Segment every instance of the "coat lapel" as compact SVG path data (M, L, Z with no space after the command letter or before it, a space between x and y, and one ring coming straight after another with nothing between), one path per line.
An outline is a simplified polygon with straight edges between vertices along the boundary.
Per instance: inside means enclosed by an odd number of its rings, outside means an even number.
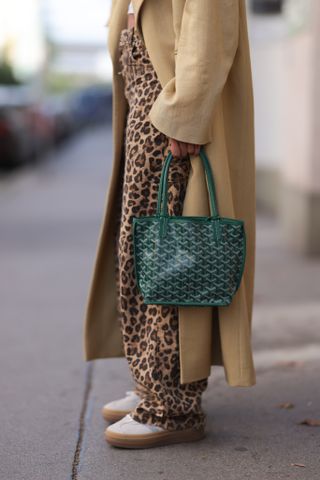
M140 17L141 12L143 3L147 1L148 0L132 0L132 3L135 14L135 28L139 33L142 37L142 32L141 28Z

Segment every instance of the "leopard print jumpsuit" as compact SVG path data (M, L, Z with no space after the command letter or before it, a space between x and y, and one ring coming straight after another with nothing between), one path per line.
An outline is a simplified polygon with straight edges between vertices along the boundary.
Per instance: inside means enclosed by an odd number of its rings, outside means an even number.
M148 119L148 113L161 90L161 86L146 50L142 39L133 27L122 30L119 44L120 52L120 63L128 109L124 140L123 178L116 241L118 305L124 352L134 380L135 390L141 398L137 407L131 412L131 416L139 422L157 425L169 430L179 430L189 428L204 428L206 416L201 407L201 395L207 387L208 378L185 384L180 383L178 331L178 311L176 306L146 305L137 287L134 270L132 235L132 216L153 215L156 209L158 188L163 162L168 150L168 137L156 129ZM179 160L175 158L171 163L168 179L168 210L171 215L181 215L190 166L190 158Z

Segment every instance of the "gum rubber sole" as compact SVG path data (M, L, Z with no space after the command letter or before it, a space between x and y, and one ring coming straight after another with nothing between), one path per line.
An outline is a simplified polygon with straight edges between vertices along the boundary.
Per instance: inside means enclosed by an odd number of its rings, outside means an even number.
M188 429L189 430L157 432L143 435L128 435L105 431L105 438L108 443L116 447L127 448L147 448L177 443L188 442L200 440L205 437L205 433L204 429L200 430Z
M105 420L112 423L120 420L126 415L130 413L133 410L116 410L106 409L102 409L102 415Z

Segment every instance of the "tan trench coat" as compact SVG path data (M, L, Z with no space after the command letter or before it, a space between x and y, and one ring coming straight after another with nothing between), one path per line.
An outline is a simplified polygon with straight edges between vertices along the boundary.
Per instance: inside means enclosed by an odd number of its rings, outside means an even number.
M182 141L204 144L215 176L219 214L223 216L244 219L247 237L247 256L243 279L231 305L224 307L179 307L180 375L181 383L192 382L209 376L211 365L223 365L227 383L231 386L252 386L256 382L251 347L251 324L254 282L255 254L255 171L252 82L246 18L245 0L133 0L136 16L136 27L143 36L150 57L163 88L150 112L150 120L162 133ZM116 201L122 179L120 162L127 105L124 95L123 81L119 71L118 41L121 29L126 27L128 0L114 0L108 24L109 28L108 44L113 64L113 163L91 286L87 306L84 335L86 360L123 356L122 342L116 311L116 290L112 241ZM196 156L191 158L191 170L182 215L210 215L205 179L200 158Z

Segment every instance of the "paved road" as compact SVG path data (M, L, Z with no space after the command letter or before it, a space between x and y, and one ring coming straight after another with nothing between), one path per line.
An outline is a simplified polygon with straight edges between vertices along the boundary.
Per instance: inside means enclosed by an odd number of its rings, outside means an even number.
M111 135L107 128L101 128L87 133L58 152L42 164L2 178L0 184L1 257L0 284L1 325L0 348L0 456L0 478L6 480L63 480L145 479L174 480L182 478L199 479L319 479L320 428L298 424L306 418L320 418L319 356L320 260L295 257L284 249L276 221L264 215L258 218L257 268L254 315L254 351L258 384L250 388L230 388L225 382L222 367L214 367L203 401L208 417L207 438L195 444L166 447L150 450L125 451L108 447L103 438L104 424L100 416L100 407L104 402L120 396L132 386L125 359L113 359L84 364L82 348L82 325L84 308L91 274L110 164ZM277 405L290 401L294 408L286 409Z

